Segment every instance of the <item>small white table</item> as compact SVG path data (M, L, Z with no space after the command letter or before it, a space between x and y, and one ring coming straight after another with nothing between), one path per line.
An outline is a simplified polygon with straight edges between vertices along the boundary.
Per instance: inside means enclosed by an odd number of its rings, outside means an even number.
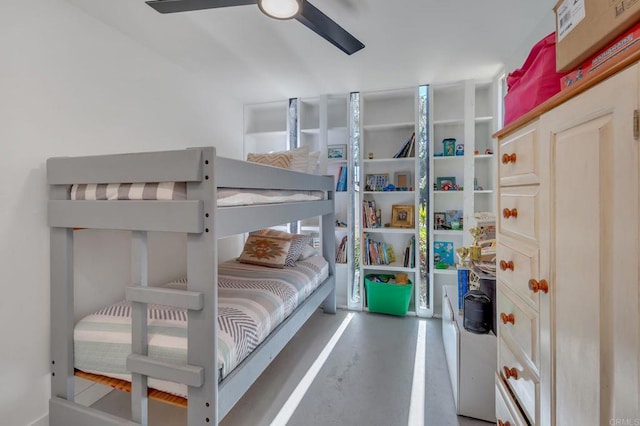
M486 334L478 334L467 331L463 326L463 316L458 314L458 299L456 286L444 286L442 306L443 313L442 324L442 335L457 414L492 422L496 422L495 411L495 374L497 362L496 336L492 333Z

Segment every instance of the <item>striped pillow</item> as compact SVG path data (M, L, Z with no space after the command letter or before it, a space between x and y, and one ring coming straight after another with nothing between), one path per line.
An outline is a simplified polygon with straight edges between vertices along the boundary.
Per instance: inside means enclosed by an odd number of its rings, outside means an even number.
M291 162L292 162L293 154L288 152L282 152L278 153L266 154L261 154L249 153L247 156L247 161L252 162L263 164L286 169L290 168Z
M308 245L310 240L309 236L301 234L292 234L282 231L267 228L258 231L252 232L252 235L272 236L282 238L289 238L291 242L285 261L285 266L295 266L295 262L299 259L306 245Z
M186 200L186 182L151 182L149 183L121 183L99 184L73 184L70 191L70 200Z

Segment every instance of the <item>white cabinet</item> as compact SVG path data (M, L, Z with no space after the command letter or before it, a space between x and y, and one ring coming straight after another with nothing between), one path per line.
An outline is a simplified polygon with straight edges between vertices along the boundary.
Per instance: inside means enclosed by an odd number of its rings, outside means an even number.
M437 302L443 286L456 284L455 251L458 247L471 245L473 239L467 230L475 225L474 212L495 212L495 191L496 185L495 144L491 134L495 129L495 103L496 95L494 82L464 81L457 83L431 86L430 108L431 138L429 153L429 179L431 183L429 190L430 207L429 212L429 272ZM436 305L436 313L440 311Z
M458 299L456 286L445 286L443 290L442 303L442 335L453 395L457 414L495 422L495 379L496 337L493 333L485 334L476 334L463 329L463 316L458 314Z
M498 219L498 260L503 266L498 272L498 315L503 316L499 326L498 375L497 398L502 398L509 407L518 407L515 413L535 425L602 425L637 421L640 417L640 350L639 271L640 243L639 176L640 154L636 135L639 98L639 67L634 65L589 88L517 129L508 129L500 134L499 202L501 215ZM502 414L511 414L499 405Z

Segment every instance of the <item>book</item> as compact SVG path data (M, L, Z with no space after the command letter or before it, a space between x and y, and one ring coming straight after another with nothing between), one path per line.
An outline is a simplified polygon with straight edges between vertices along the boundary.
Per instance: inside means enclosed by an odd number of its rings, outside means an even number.
M342 239L337 249L336 254L336 262L339 263L346 263L347 261L347 236L345 235Z
M392 247L384 242L375 241L366 234L364 235L363 258L363 263L366 265L386 265L390 264L393 253Z
M459 267L457 271L458 305L457 307L460 314L462 313L463 307L464 296L468 291L469 269L463 267Z
M347 190L347 181L348 177L347 170L347 166L341 166L339 172L339 176L338 181L336 185L336 191L341 192L343 192Z
M436 269L438 264L450 266L454 266L454 251L453 242L443 241L434 241L433 246L434 264L436 264Z
M402 145L398 151L393 155L393 158L398 158L402 157L402 153L406 150L411 141L411 135Z
M406 140L400 149L394 154L393 158L402 158L412 156L411 153L414 149L415 141L415 132L413 132L410 137Z

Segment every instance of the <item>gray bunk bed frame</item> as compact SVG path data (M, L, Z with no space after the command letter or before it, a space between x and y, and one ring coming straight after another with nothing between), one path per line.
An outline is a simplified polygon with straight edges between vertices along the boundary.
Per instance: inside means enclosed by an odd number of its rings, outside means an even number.
M223 418L319 306L327 313L336 313L335 285L334 180L329 176L316 176L217 156L214 146L182 150L81 157L56 157L47 160L47 174L50 191L48 218L50 228L51 308L51 351L52 393L49 405L50 425L146 425L148 421L147 402L147 376L188 385L188 425L216 424ZM321 215L322 254L329 263L329 277L250 355L220 382L217 364L217 297L217 239ZM74 319L73 246L73 228L132 230L133 248L140 251L134 257L141 259L132 268L138 282L126 289L126 298L132 302L132 352L127 360L127 367L132 373L132 420L124 419L74 402L74 371L73 348ZM146 305L150 302L188 309L188 365L172 365L147 356ZM147 231L166 231L187 233L187 291L147 287L146 235ZM187 200L180 201L71 201L69 191L71 184L90 183L157 182L165 181L187 182ZM266 205L218 208L216 192L218 187L235 188L321 190L328 194L324 200Z

